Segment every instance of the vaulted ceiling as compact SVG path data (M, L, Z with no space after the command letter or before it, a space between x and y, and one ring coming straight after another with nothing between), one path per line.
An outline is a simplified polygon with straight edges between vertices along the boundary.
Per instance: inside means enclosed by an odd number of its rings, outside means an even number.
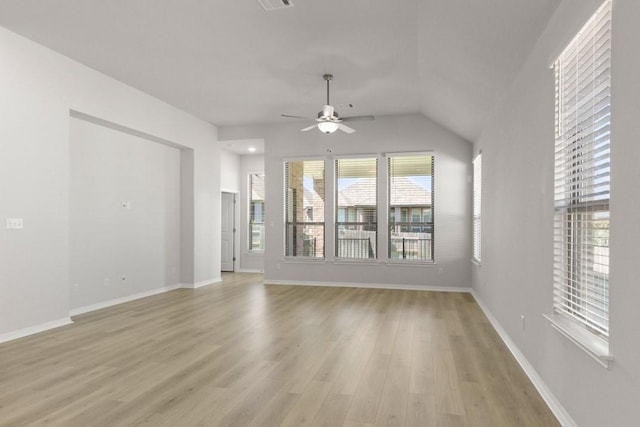
M272 123L282 122L281 113L315 117L325 100L324 73L334 73L331 101L342 115L378 115L420 112L470 141L478 138L495 104L504 94L560 0L414 0L392 1L370 0L291 0L295 7L266 12L256 0L1 0L0 5L0 25L217 125Z

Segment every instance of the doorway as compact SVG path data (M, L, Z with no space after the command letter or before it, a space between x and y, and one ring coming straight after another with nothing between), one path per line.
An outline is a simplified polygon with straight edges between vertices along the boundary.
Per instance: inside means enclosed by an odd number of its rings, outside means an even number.
M235 213L236 195L233 193L223 192L221 200L221 271L228 272L234 272L235 256Z

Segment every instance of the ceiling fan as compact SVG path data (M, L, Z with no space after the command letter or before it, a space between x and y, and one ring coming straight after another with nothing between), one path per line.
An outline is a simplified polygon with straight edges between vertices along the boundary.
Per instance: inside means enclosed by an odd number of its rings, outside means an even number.
M354 132L356 130L342 123L345 122L369 120L374 120L374 116L356 116L340 118L338 114L330 103L330 82L333 78L333 74L324 74L322 78L326 81L327 93L327 99L326 103L318 114L316 119L282 114L281 117L311 120L315 120L317 123L305 128L301 129L301 131L308 131L317 127L321 132L329 134L334 132L338 129L349 134Z

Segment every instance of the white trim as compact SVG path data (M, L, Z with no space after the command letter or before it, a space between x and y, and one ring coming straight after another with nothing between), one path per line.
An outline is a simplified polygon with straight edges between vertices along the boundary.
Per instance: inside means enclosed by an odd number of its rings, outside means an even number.
M310 161L321 161L319 160L325 161L330 160L330 156L324 155L320 155L316 156L312 156L292 157L282 157L281 159L281 163L289 162ZM266 172L261 172L264 173Z
M600 364L607 369L609 368L613 358L609 352L609 345L607 341L596 335L590 332L576 322L564 316L557 314L550 314L552 315L543 314L543 317L547 319L552 327L562 335L568 339Z
M238 273L264 273L264 270L262 269L250 269L243 268L235 270Z
M307 256L286 256L279 261L284 264L290 263L293 264L321 264L328 263L327 259L323 257L324 258L319 258Z
M475 161L478 157L479 156L482 154L482 149L479 149L475 156L472 159L472 163L475 162Z
M410 151L388 152L381 153L383 158L392 157L405 157L430 156L435 157L435 150L430 150L428 151Z
M217 283L222 282L222 279L219 275L219 277L191 284L183 284L182 283L181 288L191 289L195 289L210 285Z
M70 316L75 316L98 310L121 304L143 298L171 291L183 287L181 284L176 284L143 292L114 299L70 310Z
M70 317L66 317L61 319L44 323L37 325L32 326L18 330L6 333L0 335L0 343L2 343L14 340L56 328L68 325L73 323Z
M362 154L346 154L332 155L330 159L334 161L334 164L336 160L349 159L365 159L374 158L378 160L384 157L382 153L364 153Z
M577 424L560 402L553 394L533 367L529 362L498 321L492 314L480 298L476 291L472 289L471 293L474 298L500 337L517 361L542 397L561 425L567 427L577 427Z
M265 171L255 172L247 171L246 180L246 196L244 202L244 207L246 207L245 218L246 223L241 221L239 228L237 227L238 230L243 229L239 234L238 238L240 238L242 231L246 231L246 239L244 243L246 246L246 255L252 254L264 255L264 249L250 249L252 239L251 230L251 222L252 182L251 177L254 175L262 175L263 182L266 176ZM266 222L263 222L264 233L266 236ZM263 234L263 245L264 247L265 237ZM238 213L240 217L243 214L239 211ZM265 205L263 199L263 210ZM242 200L240 208L242 208ZM263 221L264 219L264 211L263 213ZM238 256L238 262L240 261Z
M194 289L222 281L221 277L216 279L208 280L196 283L195 284L181 283L169 286L158 288L151 290L106 301L74 309L70 311L70 316L75 316L113 306L159 294L179 289Z
M371 265L373 266L382 264L382 261L376 258L347 258L349 257L340 258L336 257L331 260L330 263L336 265L357 265L362 266L367 265Z
M337 282L322 282L308 281L286 280L276 280L264 279L264 285L291 285L308 286L331 287L367 288L374 289L403 290L428 291L471 293L471 288L467 287L457 287L435 286L421 285L399 284L367 283Z
M221 188L221 193L227 193L236 194L236 195L240 194L240 192L239 190L235 190L223 188Z
M381 262L388 266L412 267L434 268L438 266L438 263L434 261L409 260L394 259L388 259Z

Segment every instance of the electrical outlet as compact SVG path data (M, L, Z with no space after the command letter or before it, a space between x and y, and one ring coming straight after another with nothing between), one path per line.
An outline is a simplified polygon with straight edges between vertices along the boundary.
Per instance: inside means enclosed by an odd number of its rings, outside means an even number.
M521 315L520 318L521 316L521 322L522 330L525 330L525 323L526 319L525 315Z
M109 287L110 285L110 280L109 278L105 278L104 281L104 285L105 287Z

